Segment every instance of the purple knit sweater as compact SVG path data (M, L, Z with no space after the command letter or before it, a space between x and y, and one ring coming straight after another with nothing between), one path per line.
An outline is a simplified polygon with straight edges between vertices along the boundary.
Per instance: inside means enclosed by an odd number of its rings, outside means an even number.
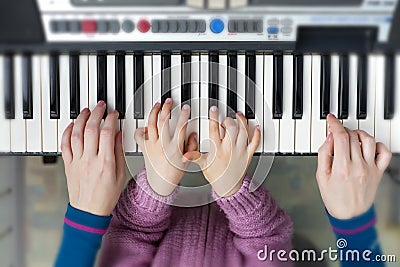
M259 261L256 253L267 245L269 252L273 249L277 251L282 249L288 252L291 248L292 222L286 213L279 208L268 192L260 188L251 194L248 189L250 182L247 176L240 190L233 195L226 198L222 198L211 204L193 208L181 208L171 206L165 203L172 203L177 193L177 189L169 196L163 197L153 192L147 182L146 173L143 169L137 176L136 182L132 179L123 193L113 213L113 217L109 228L103 240L100 258L100 266L190 266L231 266L292 266L291 262L267 261Z

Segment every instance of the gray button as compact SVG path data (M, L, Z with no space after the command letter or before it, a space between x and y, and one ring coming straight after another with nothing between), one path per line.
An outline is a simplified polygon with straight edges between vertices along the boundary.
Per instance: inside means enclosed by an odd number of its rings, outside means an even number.
M189 20L188 23L188 31L191 33L195 33L197 29L197 22L194 20Z
M131 33L134 29L135 27L134 23L130 20L125 20L122 22L122 26L121 26L123 31L127 33Z
M178 32L178 21L176 20L171 20L168 22L169 26L169 32L174 33Z
M118 20L111 20L110 19L108 27L109 25L109 27L108 31L112 33L118 33L120 30L120 24Z
M244 33L245 31L245 21L243 20L238 20L237 23L237 32L240 33Z
M187 21L185 20L181 20L177 23L179 24L178 28L178 32L182 33L186 33L187 31Z
M235 20L229 20L228 25L228 31L232 33L235 33L237 31L236 22Z
M108 22L105 20L98 20L97 25L97 32L100 33L107 33L108 31Z
M80 21L76 20L72 20L70 21L69 22L69 31L72 33L80 33L81 31L81 25Z
M256 32L258 33L262 33L263 31L263 21L261 20L257 20L256 23Z
M197 32L202 33L204 33L206 30L206 24L205 20L198 20L197 23Z
M290 27L283 27L282 29L281 27L281 31L283 34L287 34L292 33L293 29Z
M160 31L162 33L167 33L168 31L168 21L162 20L159 21Z
M277 18L273 18L271 19L270 19L267 21L268 25L273 26L277 26L279 24L279 20Z
M293 20L289 18L285 18L287 19L284 19L281 21L282 25L287 26L291 26L293 24Z
M57 21L51 20L50 23L50 31L54 33L57 33L58 31L58 26Z
M152 20L151 23L152 32L154 33L158 33L159 31L159 20Z
M65 20L61 20L59 21L58 22L58 32L63 33L68 32L68 22Z
M253 20L249 20L248 22L247 20L245 31L249 33L254 33L255 31L255 27L254 22Z

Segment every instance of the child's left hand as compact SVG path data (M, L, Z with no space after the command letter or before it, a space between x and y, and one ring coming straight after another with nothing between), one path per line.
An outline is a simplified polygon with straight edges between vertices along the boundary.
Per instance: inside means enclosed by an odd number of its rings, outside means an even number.
M202 155L199 151L190 152L189 158L195 161L201 168L205 177L212 186L217 195L223 197L227 197L237 192L241 186L250 161L259 144L261 136L261 132L258 125L254 131L254 135L250 142L248 125L246 119L242 113L236 113L236 121L229 117L224 120L222 124L225 130L225 134L221 140L220 127L218 120L218 110L215 106L210 108L209 132L210 140L215 144L210 144L210 152Z

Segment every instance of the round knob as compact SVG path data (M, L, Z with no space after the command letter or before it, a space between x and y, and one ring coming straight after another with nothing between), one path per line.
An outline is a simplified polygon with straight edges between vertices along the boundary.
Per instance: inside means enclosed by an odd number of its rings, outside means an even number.
M220 19L213 19L210 24L210 28L212 32L217 34L222 32L224 29L224 22Z
M151 26L150 25L149 21L145 20L140 20L137 25L137 27L140 32L145 33L149 31Z

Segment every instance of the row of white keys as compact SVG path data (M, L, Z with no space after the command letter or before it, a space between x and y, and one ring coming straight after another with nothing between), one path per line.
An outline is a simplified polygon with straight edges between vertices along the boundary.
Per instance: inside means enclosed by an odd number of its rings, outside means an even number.
M65 129L71 122L70 115L70 84L69 55L59 55L59 66L60 88L60 118L58 121L58 144L61 145L62 136Z
M79 65L80 85L80 110L82 110L85 108L89 107L89 56L87 55L80 55L79 58Z
M171 135L173 135L180 115L181 107L181 91L182 75L181 70L182 72L181 63L181 55L177 54L172 54L171 57L171 97L173 100L173 105L171 113L170 124L170 129ZM179 131L181 130L180 128Z
M395 80L395 111L393 119L391 122L391 141L390 143L391 147L390 147L392 152L395 153L400 153L400 55L396 55L395 62L395 70L394 74Z
M33 115L33 119L26 120L26 126L27 152L42 152L42 129L41 120L42 116L41 107L41 61L40 56L36 55L32 55L32 101L34 114Z
M218 98L219 122L222 123L225 118L226 118L227 112L227 80L228 76L227 75L228 71L227 60L227 55L225 54L221 54L220 56L219 54L218 76L218 86L219 84L218 93ZM224 129L221 124L220 128L220 134L222 138L224 135Z
M10 152L11 147L10 146L11 142L10 131L10 120L6 119L5 114L5 109L4 105L5 105L4 101L0 101L0 152ZM4 73L4 56L0 54L0 96L4 96L5 94Z
M340 55L335 54L331 55L331 62L330 93L330 113L334 114L337 118L338 117L338 113L339 107L338 103L339 99L339 59L340 61L339 56Z
M250 133L250 138L254 137L254 128L259 124L261 130L263 126L264 106L263 90L264 78L264 55L256 55L256 71L255 90L254 95L255 93L255 119L251 119L248 121L249 125ZM263 152L263 146L264 144L263 139L264 135L261 131L261 138L260 143L256 150L256 153L260 153Z
M200 59L199 55L192 55L191 58L191 95L191 118L188 123L187 134L187 139L190 133L194 132L199 134L200 122L201 121L200 116L200 100L201 102L200 93ZM198 135L197 141L198 139L198 143L200 139ZM198 145L200 146L200 142Z
M357 86L358 80L357 82L358 66L358 59L357 55L351 54L350 53L349 60L349 101L348 118L344 120L343 121L343 125L351 130L355 130L358 129L357 110Z
M89 105L89 109L92 110L96 107L98 101L97 100L97 56L95 55L89 55L88 57L89 69L88 67L89 79L88 86L89 86L88 90L89 94L88 93L89 99L88 101Z
M242 54L238 54L237 57L237 111L241 112L245 115L245 98L246 78L246 73L245 69L246 67L246 55Z
M130 54L125 56L125 90L126 109L125 118L123 121L123 139L124 151L127 153L133 153L137 151L137 145L134 136L137 124L136 119L134 119L134 103L133 99L134 91L134 85L133 81L134 73L134 59L132 54Z
M265 55L264 58L264 98L264 112L263 135L263 149L265 153L274 153L279 151L279 142L280 124L280 120L272 119L272 115L273 83L273 55Z
M209 109L208 105L209 101L208 93L209 71L209 61L208 54L201 54L200 57L200 131L199 136L200 152L208 152L210 147L209 136L209 124L208 120L209 116Z
M285 153L289 153L294 152L295 136L295 120L292 119L293 99L293 55L284 55L283 58L283 112L282 117L280 121L280 137L279 152Z

